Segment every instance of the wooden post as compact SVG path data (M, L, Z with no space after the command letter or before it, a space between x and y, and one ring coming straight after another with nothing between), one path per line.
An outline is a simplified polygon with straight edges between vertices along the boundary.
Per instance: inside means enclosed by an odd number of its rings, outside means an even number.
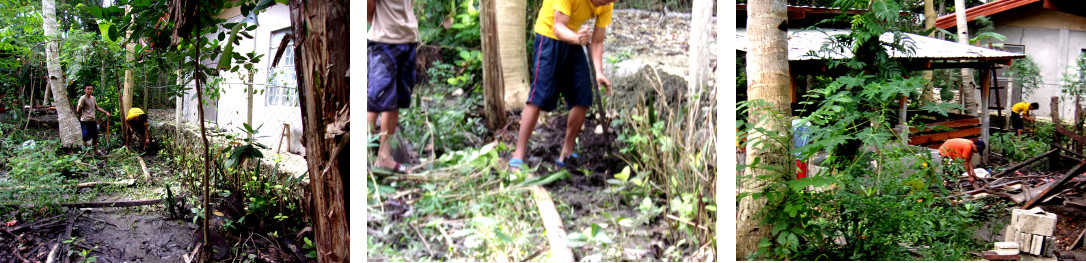
M898 128L901 129L900 134L904 145L907 145L909 140L909 129L907 125L907 100L908 98L903 94L900 99L899 119L899 123Z
M1058 127L1062 126L1059 116L1059 97L1054 95L1051 99L1051 115L1054 126ZM1052 143L1059 145L1060 134L1058 133L1053 133ZM1050 167L1056 167L1058 158L1050 158Z
M983 105L980 114L982 127L981 134L981 139L986 143L990 144L990 118L989 111L990 79L989 77L992 72L992 68L984 68L981 73L981 86L982 90L981 105ZM986 147L984 151L981 154L981 164L988 164L988 154L990 151L990 147Z
M481 0L480 5L482 10L480 20L481 18L480 30L483 32L481 40L482 44L484 103L484 114L486 118L486 127L492 131L495 131L505 126L507 122L504 104L504 83L499 46L499 38L497 34L497 25L495 19L495 0Z

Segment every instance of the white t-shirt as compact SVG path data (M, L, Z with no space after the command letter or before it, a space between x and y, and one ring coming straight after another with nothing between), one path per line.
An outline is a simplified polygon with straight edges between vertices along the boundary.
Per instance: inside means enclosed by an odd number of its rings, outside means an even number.
M413 0L385 0L375 2L375 12L372 24L368 32L367 40L389 44L400 44L415 43L419 42L418 22L413 11Z

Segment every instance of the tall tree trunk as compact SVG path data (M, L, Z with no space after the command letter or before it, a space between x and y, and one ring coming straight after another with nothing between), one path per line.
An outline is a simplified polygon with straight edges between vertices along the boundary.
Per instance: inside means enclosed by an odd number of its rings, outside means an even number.
M780 134L788 134L790 109L790 76L787 55L787 31L778 26L786 22L786 0L751 0L748 5L748 48L747 59L748 91L749 101L767 103L763 106L751 107L748 119L755 127L748 136L748 141L760 141L762 144L748 144L748 165L760 159L759 167L791 167L788 143L766 138ZM763 223L758 216L767 203L766 198L758 198L748 195L740 200L737 209L737 259L742 259L756 252L760 241L770 236L770 226ZM773 173L769 169L754 167L747 169L741 183L741 193L762 193L775 184L779 177L765 176ZM758 128L764 128L769 134L757 132Z
M688 65L689 72L687 98L694 105L689 109L692 111L699 111L701 107L700 103L700 99L702 91L706 90L711 72L709 62L709 58L711 54L709 45L711 34L713 0L693 0L692 7L691 26L689 54L690 62ZM696 112L689 118L687 133L688 142L693 142L694 134L698 131L694 122L705 121L698 118Z
M133 96L133 88L135 80L135 76L132 68L134 61L134 44L129 44L125 50L127 66L124 72L124 84L122 93L121 108L121 113L122 115L126 114L133 104L132 98Z
M349 126L350 120L349 87L346 76L350 65L349 56L341 55L350 53L349 28L349 2L344 0L322 1L291 0L290 5L295 45L295 66L297 74L307 164L310 177L311 211L318 262L349 262L349 230L347 218L346 201L347 190L345 186L349 175Z
M492 131L496 131L507 125L507 120L504 105L504 81L502 69L502 59L500 55L499 40L497 29L495 0L481 0L480 5L482 11L480 14L482 38L482 56L484 99L484 113L486 120L486 127Z
M930 102L934 100L933 74L934 70L925 70L923 77L926 82L924 89L920 96L921 101L926 101ZM937 17L934 8L934 0L924 0L924 13L925 29L930 29L934 28ZM929 37L935 37L935 30L928 34Z
M55 0L42 0L43 10L43 26L44 33L47 39L46 46L47 66L49 75L48 82L53 94L58 115L59 131L61 142L63 147L77 147L81 146L81 131L78 118L68 98L64 84L66 82L60 67L60 62L58 58L59 35L57 29L55 5Z
M962 80L960 94L963 105L966 110L965 115L978 115L977 106L974 95L975 94L976 84L973 77L973 73L972 69L966 68L962 68L961 71ZM969 45L969 34L966 19L966 13L965 0L955 0L955 7L957 26L958 43Z
M535 5L529 7L526 0L503 0L494 2L497 27L497 35L501 41L497 43L500 51L503 85L503 93L506 110L517 110L523 108L528 97L529 88L528 55L524 44L528 36L525 32L527 21L528 12L524 11L535 7Z
M200 125L201 135L201 141L204 147L204 152L203 156L204 162L204 173L202 178L203 194L202 206L204 211L203 219L201 224L203 243L202 243L205 259L210 257L213 253L209 242L209 221L211 208L210 207L210 166L209 143L207 139L207 135L204 118L204 99L201 84L201 78L200 51L202 44L198 35L197 38L194 56L194 70L193 74L197 96L198 108L198 120ZM196 28L200 28L197 24Z

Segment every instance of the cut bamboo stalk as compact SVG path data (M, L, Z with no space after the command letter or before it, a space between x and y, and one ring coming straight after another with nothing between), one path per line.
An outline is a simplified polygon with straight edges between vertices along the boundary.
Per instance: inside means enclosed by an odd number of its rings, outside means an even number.
M0 188L0 191L15 190L20 189L37 188L41 189L50 188L66 187L85 188L89 188L94 187L116 185L127 186L131 186L135 181L131 179L127 180L115 182L91 182L81 183L74 185L50 185L28 186L16 186Z
M551 245L549 262L573 262L574 258L573 254L566 242L566 235L561 218L548 192L542 186L533 186L529 188L533 194L533 199L536 204L545 227L547 239Z
M150 176L146 165L144 160L141 157L137 156L136 158L138 159L142 169L145 181L145 183L149 184L151 183L150 178Z

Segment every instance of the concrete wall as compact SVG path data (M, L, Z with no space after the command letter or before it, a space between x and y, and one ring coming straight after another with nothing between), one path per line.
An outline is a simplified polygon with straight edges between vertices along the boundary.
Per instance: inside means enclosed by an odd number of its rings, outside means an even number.
M995 32L1007 37L1003 44L1016 44L1025 46L1025 53L1037 63L1043 77L1044 85L1030 96L1022 98L1021 100L1040 103L1040 107L1035 114L1041 116L1050 116L1051 102L1051 96L1061 96L1061 118L1066 120L1073 115L1073 107L1068 107L1068 99L1062 98L1060 76L1070 71L1069 67L1074 65L1077 58L1086 47L1086 18L1066 13L1044 9L1037 5L1006 12L990 17L996 25ZM1011 104L1019 102L1012 99Z
M258 70L253 79L255 93L253 97L253 128L260 127L257 137L258 141L270 147L274 150L280 147L280 136L283 132L284 124L290 124L290 142L283 138L282 149L286 153L289 144L290 152L304 155L304 149L301 144L302 133L301 114L297 102L297 96L295 91L292 103L269 104L269 99L272 95L268 88L270 63L274 57L274 49L270 51L273 33L290 27L289 6L278 4L268 8L256 18L260 26L250 34L255 38L242 40L240 45L235 47L235 51L244 54L253 51L264 55L255 66ZM214 102L216 125L230 132L242 133L239 129L246 122L248 107L246 89L248 81L237 74L223 71L218 86L222 89L219 100ZM195 90L190 89L179 103L183 122L197 122L197 104ZM242 20L239 7L236 7L223 12L220 17L225 18L230 22L237 22ZM292 65L284 58L278 66ZM188 83L189 87L194 87L194 83ZM291 48L285 52L293 52Z

